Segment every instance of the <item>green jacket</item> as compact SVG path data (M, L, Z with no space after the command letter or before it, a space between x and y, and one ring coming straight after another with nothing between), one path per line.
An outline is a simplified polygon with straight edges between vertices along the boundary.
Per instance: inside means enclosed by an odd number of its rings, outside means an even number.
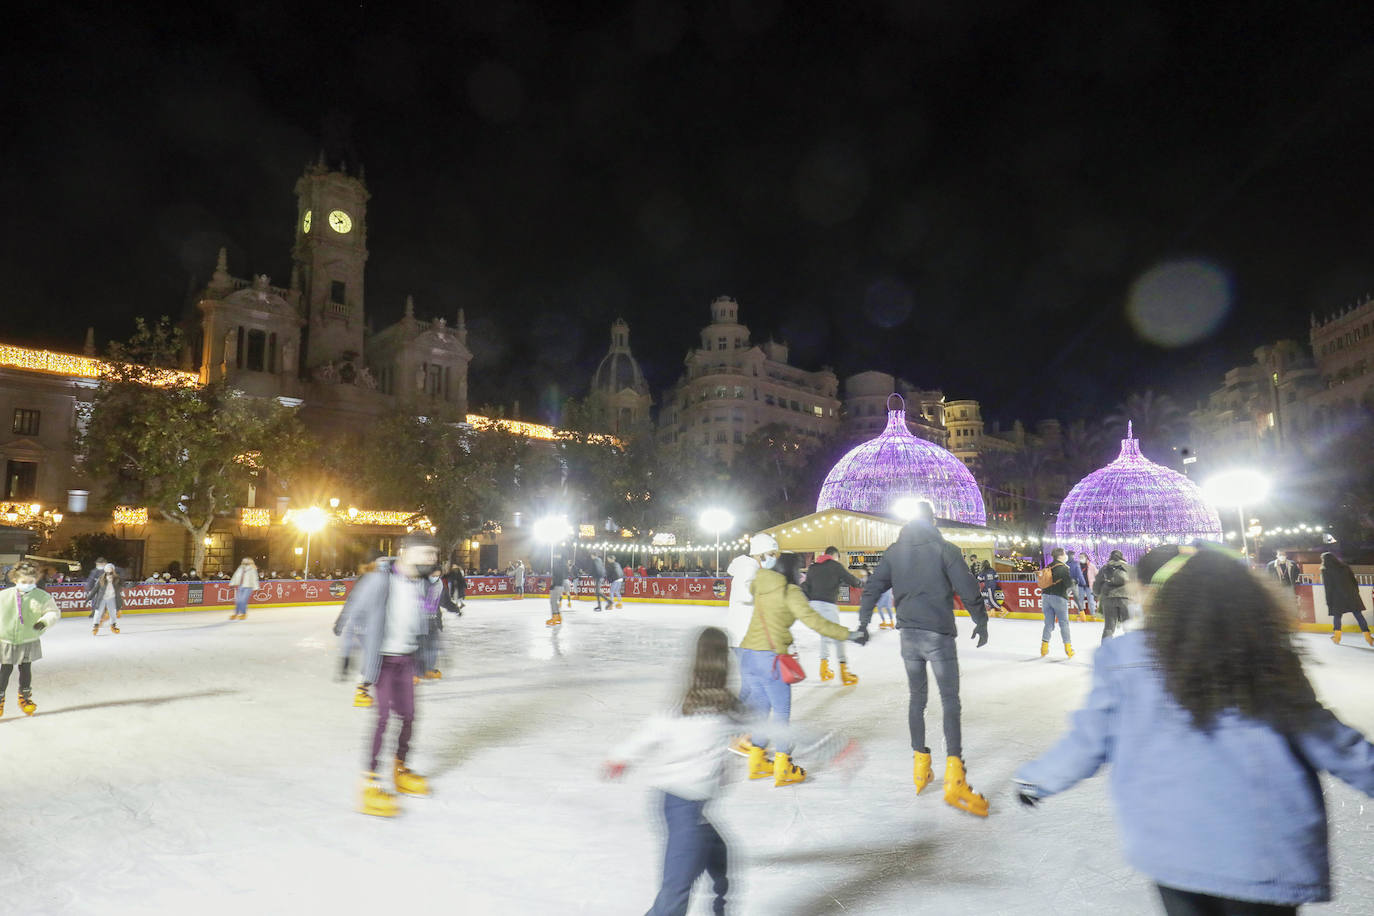
M812 609L801 587L789 584L781 574L773 570L764 569L759 571L750 586L754 597L754 613L745 635L739 644L742 649L786 651L792 642L791 627L798 620L823 636L838 640L848 640L850 630L825 618Z
M33 624L41 620L46 627L50 627L60 619L60 611L51 595L37 587L20 598L17 588L11 587L0 591L0 641L17 645L37 641L47 630L35 630ZM22 600L23 622L20 622L20 609Z

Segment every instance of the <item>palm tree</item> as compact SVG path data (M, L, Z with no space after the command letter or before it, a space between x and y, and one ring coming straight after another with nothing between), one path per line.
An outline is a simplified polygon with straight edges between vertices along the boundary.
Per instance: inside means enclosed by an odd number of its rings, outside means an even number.
M1177 454L1173 449L1186 430L1186 414L1169 395L1147 389L1131 393L1104 421L1106 434L1111 438L1125 438L1128 423L1133 425L1135 437L1140 440L1142 454L1151 460L1166 465L1177 464Z

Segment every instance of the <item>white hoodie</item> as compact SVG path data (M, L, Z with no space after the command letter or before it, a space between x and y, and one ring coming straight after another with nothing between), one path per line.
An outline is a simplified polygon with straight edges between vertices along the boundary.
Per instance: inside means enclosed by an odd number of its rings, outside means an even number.
M724 779L729 740L740 732L741 724L724 715L705 713L685 717L675 710L654 715L612 752L611 759L630 763L632 773L642 773L645 782L662 791L688 800L706 800L718 796Z
M726 619L726 628L731 646L737 647L744 636L752 619L754 607L752 591L750 586L761 567L757 560L747 555L741 555L732 560L726 571L732 579L730 586L730 599Z

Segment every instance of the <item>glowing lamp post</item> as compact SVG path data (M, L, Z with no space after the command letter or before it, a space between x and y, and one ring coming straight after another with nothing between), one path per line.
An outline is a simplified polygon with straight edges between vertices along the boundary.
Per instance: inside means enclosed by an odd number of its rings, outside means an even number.
M304 578L308 579L311 542L312 536L324 528L328 520L327 514L321 508L312 506L293 516L293 524L308 537L305 552Z
M916 517L921 500L912 496L905 496L895 501L892 505L890 510L893 515L905 523Z
M1246 469L1238 469L1221 473L1210 479L1203 486L1204 495L1214 504L1223 507L1233 507L1237 510L1243 555L1249 560L1248 529L1245 518L1245 507L1262 502L1267 498L1270 488L1270 481L1265 475L1257 471Z
M553 567L554 549L555 543L571 533L571 528L565 516L549 516L535 521L532 528L535 538L548 544L550 560L550 577L555 575Z
M715 572L717 578L720 574L719 561L720 533L735 524L732 514L721 508L710 508L701 513L700 524L703 529L714 532L715 538Z

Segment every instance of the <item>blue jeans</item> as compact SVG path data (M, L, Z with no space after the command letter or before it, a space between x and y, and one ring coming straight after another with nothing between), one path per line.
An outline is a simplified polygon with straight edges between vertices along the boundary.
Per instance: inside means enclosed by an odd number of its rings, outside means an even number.
M251 587L239 586L236 591L236 613L240 615L246 615L247 605L253 591Z
M720 834L704 815L705 801L685 799L663 792L663 811L667 829L667 838L661 888L647 916L681 916L687 912L692 886L697 878L704 870L712 880L715 894L713 911L718 914L725 913L725 897L728 889L727 866L727 848Z
M776 655L772 650L756 650L740 648L736 650L739 661L741 682L740 701L754 717L762 721L768 720L771 711L772 718L785 724L790 721L791 685L783 681L773 668ZM767 737L756 730L751 734L751 743L762 748L767 745ZM774 750L790 754L792 749L789 744Z
M1044 626L1042 634L1042 642L1049 642L1057 619L1062 639L1065 644L1071 644L1068 614L1068 601L1066 597L1044 594L1042 598L1042 608L1044 619Z

